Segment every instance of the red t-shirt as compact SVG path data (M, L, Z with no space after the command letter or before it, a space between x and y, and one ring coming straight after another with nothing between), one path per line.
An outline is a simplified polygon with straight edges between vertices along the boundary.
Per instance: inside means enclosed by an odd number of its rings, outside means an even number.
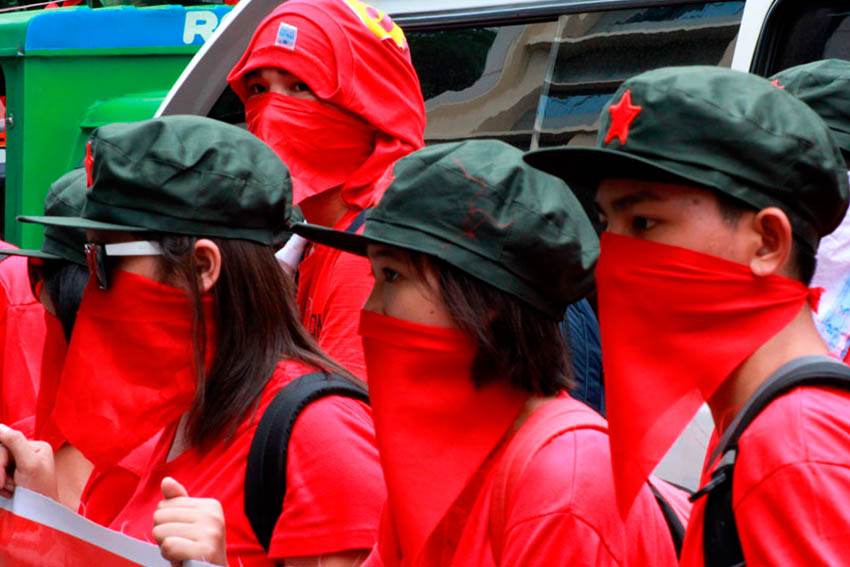
M12 424L34 416L46 333L45 312L41 303L33 296L29 282L26 257L10 256L0 262L0 423ZM7 243L0 241L0 248L11 248Z
M304 260L298 266L299 282L297 300L304 325L317 341L320 347L332 358L363 381L367 380L365 361L361 339L358 333L360 313L372 290L374 279L368 259L325 246L312 244L307 250ZM361 211L352 209L333 228L337 230L346 230ZM363 226L357 232L362 233Z
M103 526L109 526L136 491L140 480L147 468L160 439L162 431L132 451L116 465L106 470L95 469L91 474L81 496L78 513Z
M555 565L586 566L619 566L628 565L677 566L677 560L670 533L658 503L648 487L641 491L627 521L622 521L616 507L608 437L600 431L581 429L567 432L555 438L535 455L519 481L505 524L501 565L510 567ZM468 513L453 509L432 537L417 567L429 565L495 567L489 536L489 520L498 465L491 466ZM656 480L656 484L677 512L689 510L686 494ZM370 567L388 565L380 555L384 541L380 541L363 566ZM379 540L392 531L385 529L387 520L384 516ZM440 554L457 545L453 556ZM449 541L448 545L435 541L435 536ZM452 514L459 519L453 523Z
M774 566L831 566L850 565L850 451L850 392L831 388L801 387L773 401L750 425L740 438L733 485L733 509L747 567ZM681 566L686 567L703 567L703 527L705 498L695 504L684 542Z
M230 565L250 566L255 565L266 566L288 557L318 555L353 549L369 549L375 544L380 511L387 496L375 443L370 407L358 401L339 397L324 398L310 405L300 416L294 427L288 447L287 486L283 512L274 531L268 556L257 540L244 512L244 481L247 458L255 430L263 412L278 391L293 379L312 371L310 367L291 361L282 361L262 394L257 415L243 419L232 437L207 451L189 449L167 463L166 458L175 434L176 424L166 429L154 451L150 465L129 502L113 521L110 527L136 538L152 542L152 516L162 496L159 484L165 476L171 476L183 485L192 497L215 498L221 502L226 518L227 554Z

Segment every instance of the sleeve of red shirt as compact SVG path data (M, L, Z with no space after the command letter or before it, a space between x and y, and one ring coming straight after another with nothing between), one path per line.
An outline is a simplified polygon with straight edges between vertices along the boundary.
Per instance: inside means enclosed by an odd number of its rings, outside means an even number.
M332 272L333 279L322 319L322 330L319 340L319 346L333 359L362 380L367 381L365 361L361 338L358 332L360 313L371 292L374 282L369 261L363 257L347 253L340 253Z
M529 464L512 500L503 547L502 565L565 565L578 566L619 565L616 555L623 544L623 529L614 507L613 496L606 498L599 492L605 492L605 478L612 475L602 467L610 468L606 435L597 432L585 431L573 431L559 436L538 452ZM599 508L606 508L606 503L610 514L599 514ZM591 478L600 476L602 482L590 482Z
M738 503L735 514L743 551L748 567L787 565L850 565L848 546L850 542L850 467L840 465L806 462L789 465L778 470L750 490Z
M379 461L369 407L361 402L343 397L328 397L311 404L298 418L288 445L287 486L283 512L274 530L268 557L277 561L292 557L317 555L355 549L371 549L376 543L380 514L387 496Z

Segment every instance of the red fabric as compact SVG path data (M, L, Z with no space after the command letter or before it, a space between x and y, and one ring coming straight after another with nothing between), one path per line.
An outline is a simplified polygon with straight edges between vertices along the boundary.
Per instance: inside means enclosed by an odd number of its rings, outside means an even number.
M268 144L287 165L292 176L293 204L298 205L308 198L330 189L342 186L361 165L368 159L374 148L376 131L373 127L355 115L324 103L270 92L247 99L245 103L246 119L249 130Z
M360 319L360 312L369 296L374 284L369 259L325 246L313 244L307 251L305 259L298 266L298 284L297 301L304 325L327 354L359 378L366 381L367 376L362 343L357 331ZM351 224L358 212L350 211L333 229L344 230ZM362 226L357 233L364 231Z
M556 437L533 457L516 485L517 489L511 499L503 536L504 544L502 566L539 565L616 566L630 565L675 566L677 562L669 532L658 505L647 486L640 490L631 514L625 523L618 514L613 489L613 480L607 436L601 431L582 429L566 432ZM488 530L497 470L503 465L499 460L504 454L500 453L486 469L481 482L470 485L464 492L473 490L468 508L457 502L429 543L428 554L405 566L495 567ZM385 515L377 546L363 567L399 566L388 546L392 533ZM564 395L556 402L567 406L585 407ZM453 556L443 554L454 546L458 549Z
M121 270L115 270L109 290L101 291L93 280L89 282L82 299L57 392L53 418L63 436L98 468L105 470L115 465L133 449L143 444L166 424L173 422L189 409L194 398L196 385L191 324L193 313L186 291ZM212 360L214 340L212 297L204 297L207 332L207 365Z
M376 541L378 520L385 493L375 442L369 407L359 401L332 397L315 402L299 417L290 440L287 473L287 491L283 514L275 528L268 557L254 535L244 511L244 479L247 456L255 430L264 410L279 390L290 381L313 370L299 363L282 361L263 392L256 416L241 421L232 438L205 451L191 448L169 462L165 460L177 426L169 427L154 451L151 463L131 500L111 524L112 528L137 538L151 541L152 514L161 498L160 482L164 476L171 476L185 486L190 496L217 498L223 506L226 520L228 561L230 565L272 565L270 558L277 560L287 557L323 554L350 549L369 549Z
M60 320L45 310L46 334L42 362L42 369L36 407L34 429L34 438L50 443L55 452L61 447L65 440L52 418L62 371L67 351L67 343L63 328Z
M801 387L773 401L750 425L740 439L733 486L733 507L747 567L828 565L834 567L850 565L847 547L850 540L850 510L847 505L850 491L850 392L829 388ZM705 499L700 499L694 506L683 548L682 567L700 567L704 564L702 543ZM716 438L709 448L709 455L717 442Z
M44 307L33 297L29 282L26 257L10 256L0 262L0 422L8 425L35 416L37 391L41 373L42 359L47 331ZM0 241L0 248L15 248L4 242Z
M244 103L249 97L243 76L249 71L263 67L277 67L292 73L308 84L320 100L360 117L376 131L374 152L348 179L342 187L342 197L349 206L363 209L375 204L371 186L392 163L424 145L425 110L418 78L413 67L404 34L385 14L356 0L292 0L281 5L260 23L243 56L226 79ZM295 39L290 42L277 41L282 24L288 30L297 29ZM321 146L326 140L318 136L314 144Z
M746 265L681 248L605 232L601 239L600 258L596 269L600 328L613 464L621 513L625 514L638 490L704 401L709 399L719 385L753 352L783 328L802 310L810 294L800 282L778 276L756 277Z
M399 553L409 565L420 564L424 544L462 491L511 427L529 396L500 381L476 389L469 375L477 348L474 340L460 330L418 324L363 310L360 325L370 382L370 395L382 465L388 489L388 507L398 539Z
M137 489L141 478L149 466L154 451L163 432L159 432L150 439L134 449L116 465L105 470L99 469L93 470L82 493L78 510L79 514L103 526L109 526L131 498Z

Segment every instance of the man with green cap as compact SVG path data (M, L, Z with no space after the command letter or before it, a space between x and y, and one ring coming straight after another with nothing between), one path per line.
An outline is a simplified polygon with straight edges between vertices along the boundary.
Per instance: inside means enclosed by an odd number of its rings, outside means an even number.
M602 221L607 224L596 273L612 454L620 511L627 514L638 488L703 402L709 405L721 440L713 442L685 540L681 565L847 565L846 542L850 540L850 514L845 503L850 491L850 391L823 385L847 380L848 367L824 356L829 352L811 320L818 293L808 289L818 241L837 227L848 205L848 183L843 159L825 124L810 108L780 88L759 77L716 67L677 67L651 71L626 80L603 111L596 148L558 148L527 154L526 161L592 193ZM793 388L804 377L811 385Z
M850 284L850 217L846 214L839 227L821 240L817 252L815 273L811 285L824 288L815 322L831 353L846 362L850 361ZM846 164L850 158L850 62L836 59L828 59L796 66L782 71L771 77L772 81L810 106L826 123L839 147Z
M431 146L400 159L392 171L393 181L367 217L362 236L315 225L295 225L295 232L313 241L369 258L376 281L360 319L376 432L389 498L377 547L365 564L371 566L475 565L481 567L531 565L676 565L674 541L649 484L640 487L634 514L624 523L616 512L605 420L569 395L569 355L558 326L566 307L590 291L599 242L578 201L561 181L525 165L520 151L500 141L483 140ZM675 489L658 482L658 488L675 499Z

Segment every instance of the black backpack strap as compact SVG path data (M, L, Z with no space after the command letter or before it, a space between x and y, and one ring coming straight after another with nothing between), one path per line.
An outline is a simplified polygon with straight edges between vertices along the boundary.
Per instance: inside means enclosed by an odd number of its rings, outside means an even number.
M704 518L703 549L705 567L728 567L745 565L732 505L732 484L739 439L749 425L770 402L797 387L806 385L829 386L850 389L850 367L834 359L824 356L805 356L784 364L761 385L745 404L725 432L707 462L713 462L720 456L708 483L692 497L693 501L707 494Z
M367 212L371 209L367 208L361 211L354 219L345 232L350 233L355 233L365 224Z
M685 532L685 527L682 523L672 507L650 480L648 484L661 510L668 527L677 557L680 559ZM684 489L685 492L691 492Z
M314 401L329 396L342 396L370 403L367 392L342 376L323 372L314 372L295 379L278 392L262 416L252 440L245 473L244 508L254 532L264 549L268 552L274 528L282 512L286 486L287 454L288 444L296 421L303 410Z

